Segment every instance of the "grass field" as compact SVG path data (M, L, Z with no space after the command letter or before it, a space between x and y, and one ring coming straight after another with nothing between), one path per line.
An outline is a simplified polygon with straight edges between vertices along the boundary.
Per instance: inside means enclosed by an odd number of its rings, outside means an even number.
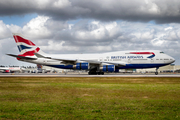
M180 78L46 78L17 77L13 78L0 78L0 119L65 119L63 120L72 119L94 119L121 119L125 120L134 119L138 120L161 119L173 120L180 119Z

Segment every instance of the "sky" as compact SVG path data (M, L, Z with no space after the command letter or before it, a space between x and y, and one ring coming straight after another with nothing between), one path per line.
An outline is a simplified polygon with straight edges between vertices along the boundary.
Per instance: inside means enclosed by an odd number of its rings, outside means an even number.
M84 53L98 53L129 50L161 50L176 59L175 65L180 65L180 53L179 55L180 47L180 0L105 0L29 0L0 0L0 65L33 65L24 62L18 61L16 59L6 55L8 53L15 54L19 54L16 44L11 33L21 33L29 39L31 40L45 52L48 53L61 54Z

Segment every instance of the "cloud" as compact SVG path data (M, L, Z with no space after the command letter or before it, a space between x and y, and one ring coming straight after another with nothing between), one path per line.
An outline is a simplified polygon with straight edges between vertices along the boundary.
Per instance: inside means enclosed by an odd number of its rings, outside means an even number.
M6 25L1 19L0 22L0 34L1 32L0 36L0 40L12 37L12 33L15 32L21 32L21 28L19 26L11 24L12 25Z
M36 13L40 15L43 15L51 17L54 19L59 20L67 20L80 18L85 19L95 19L99 21L113 21L118 20L137 21L141 21L145 22L154 20L157 23L171 23L169 22L179 23L180 19L180 4L179 0L124 0L119 1L115 0L42 0L33 0L29 1L19 0L10 0L12 1L5 0L1 0L0 3L0 16L21 15L23 15L31 13Z
M4 22L0 20L0 31L1 35L0 33L0 39L1 39L7 38L7 34L9 37L10 30L9 32L8 26L3 23Z
M79 20L77 23L71 24L67 22L53 20L52 18L48 18L47 20L43 22L43 26L36 26L39 31L49 30L51 37L47 36L42 36L42 34L35 34L37 42L46 52L65 53L81 53L83 50L83 53L98 52L103 52L123 50L133 50L152 49L156 49L165 50L167 53L169 49L173 49L175 46L179 44L179 24L167 24L161 25L149 23L142 23L138 22L134 23L121 21L122 22L104 22L93 20ZM26 26L30 25L29 23L32 23L32 26L40 19L32 19ZM33 32L34 28L33 27L28 27L32 29L28 30ZM38 16L37 18L46 17L44 16ZM30 38L34 39L32 35ZM179 50L178 45L176 49Z
M22 32L29 37L34 38L46 38L50 36L51 34L51 33L47 28L45 25L46 21L50 18L49 17L43 16L39 16L35 18L34 18L24 26L23 25Z
M11 32L20 32L29 38L36 41L40 46L49 45L51 46L47 50L55 50L55 49L59 50L58 46L60 43L60 47L64 47L67 46L72 47L76 47L75 49L80 51L84 48L98 46L104 46L105 51L112 50L123 50L129 47L124 48L124 46L112 48L114 44L114 43L119 44L124 44L128 45L133 44L142 45L142 43L145 45L150 45L150 47L154 47L159 46L163 47L167 42L165 41L172 42L179 42L180 32L180 24L167 24L161 25L149 23L143 23L137 22L135 23L122 21L118 22L103 22L95 20L88 20L86 19L80 20L76 23L72 24L65 21L58 21L46 16L39 16L34 18L25 25L21 27L14 25L6 25L1 20L0 25L2 29L0 29L2 33L4 33L1 39L5 38L12 37ZM112 47L110 50L105 48L110 45ZM141 48L132 47L131 45L130 49L139 49ZM88 50L84 49L85 52L88 52ZM95 52L94 48L92 51ZM49 43L50 39L52 41ZM80 47L81 49L77 49ZM73 49L69 49L69 51Z

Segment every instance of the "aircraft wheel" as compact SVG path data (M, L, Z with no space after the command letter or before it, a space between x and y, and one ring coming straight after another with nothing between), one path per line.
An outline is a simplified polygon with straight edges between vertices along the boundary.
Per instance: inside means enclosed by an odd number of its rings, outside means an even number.
M99 73L95 72L88 72L89 75L97 75Z
M100 75L104 75L104 72L100 72Z
M155 75L158 75L158 72L155 72Z

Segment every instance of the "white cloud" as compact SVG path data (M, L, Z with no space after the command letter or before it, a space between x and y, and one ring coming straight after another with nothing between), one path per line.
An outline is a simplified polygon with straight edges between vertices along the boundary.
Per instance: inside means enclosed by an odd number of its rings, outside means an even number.
M10 31L7 26L7 25L4 24L3 21L0 20L0 39L6 38L6 37L10 35Z
M159 47L163 45L165 41L163 40L161 40L157 38L156 38L152 40L151 39L151 44L154 46L158 46Z
M67 46L63 45L65 44L65 41L61 41L57 42L58 41L49 40L47 46L40 46L43 50L48 51L50 53L59 53L59 54L67 52L73 52L71 51L75 52L77 52L82 48L80 48L76 46Z
M14 24L8 25L9 24L6 25L1 19L0 22L0 34L1 32L0 37L0 41L1 39L5 39L11 37L12 37L12 33L17 32L21 32L21 27L20 27L16 25L12 25Z
M144 40L152 40L153 38L153 34L151 33L150 32L151 31L147 32L148 31L144 32L143 32L141 36L141 39Z
M70 2L67 0L58 0L54 2L53 5L55 8L59 8L62 9L60 8L70 7L71 6L71 2Z
M154 15L159 14L160 16L160 11L158 5L154 3L151 3L150 6L149 10L148 8L149 13L154 14Z
M49 0L32 0L32 2L35 2L38 8L43 9L45 9L47 7L49 7L47 6L51 3L50 2Z
M11 32L12 33L21 33L22 31L21 27L20 27L16 25L10 24L12 25L6 25L7 27Z
M22 32L27 36L33 38L45 38L51 35L51 31L49 31L47 27L45 25L46 21L50 18L46 16L39 16L33 19L29 22L22 28Z
M168 27L163 29L166 30L164 31L171 30L173 29L173 27Z

